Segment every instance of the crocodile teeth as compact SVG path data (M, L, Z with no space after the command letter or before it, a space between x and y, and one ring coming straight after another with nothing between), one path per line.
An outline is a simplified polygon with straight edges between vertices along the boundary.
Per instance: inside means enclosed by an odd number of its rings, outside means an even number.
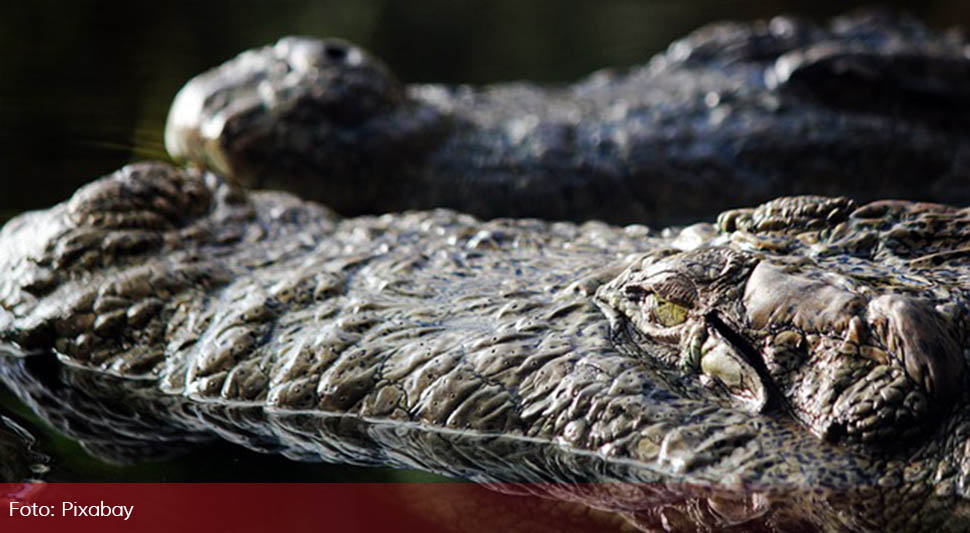
M744 409L757 413L763 411L768 402L768 392L758 373L731 344L717 334L712 334L705 342L702 348L703 355L700 362L701 371L721 384Z

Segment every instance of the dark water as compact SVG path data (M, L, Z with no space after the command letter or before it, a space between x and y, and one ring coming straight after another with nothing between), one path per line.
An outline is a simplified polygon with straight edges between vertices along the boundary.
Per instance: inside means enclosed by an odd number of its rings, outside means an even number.
M36 440L30 448L30 455L21 449L16 451L35 460L35 465L9 469L18 478L9 480L0 475L0 482L22 481L24 475L50 482L225 482L241 481L252 482L403 482L451 481L447 478L422 472L384 468L369 468L352 466L294 462L275 456L252 452L240 447L219 441L196 446L191 452L163 460L150 460L135 464L121 465L104 460L87 452L83 447L46 425L1 384L0 386L0 414L6 416Z
M0 438L0 483L34 478L52 482L227 482L237 481L258 482L406 482L443 481L448 479L423 472L312 463L295 462L273 455L259 454L214 438L208 443L185 445L188 452L153 460L137 460L133 463L119 464L116 459L106 460L101 455L89 452L76 442L60 433L45 422L52 415L48 406L46 414L35 413L0 382L0 413L1 431ZM35 355L28 360L52 375L59 374L53 355ZM12 438L10 423L28 435L23 439ZM9 371L16 363L6 364L12 359L6 359L0 372ZM56 390L64 386L54 378L50 387ZM159 449L151 454L169 455L164 452L165 445L159 444ZM73 421L68 424L72 427L80 422Z
M865 3L828 0L657 1L446 1L399 2L382 0L327 1L103 2L90 0L70 2L24 2L0 8L0 174L3 186L0 202L0 220L27 209L42 208L64 199L80 185L131 161L165 157L161 133L173 93L190 77L251 47L261 45L287 34L343 37L359 44L385 60L402 80L483 83L514 79L570 81L604 66L627 66L643 62L673 40L706 23L724 19L749 20L788 12L814 18L825 18ZM300 464L244 451L222 443L206 446L184 458L123 468L92 459L78 445L43 428L9 393L0 390L0 407L37 435L40 448L52 456L51 481L228 481L240 478L253 481L371 481L439 479L425 474L341 466ZM959 0L928 0L915 4L898 0L887 5L903 6L936 28L970 24L970 3Z

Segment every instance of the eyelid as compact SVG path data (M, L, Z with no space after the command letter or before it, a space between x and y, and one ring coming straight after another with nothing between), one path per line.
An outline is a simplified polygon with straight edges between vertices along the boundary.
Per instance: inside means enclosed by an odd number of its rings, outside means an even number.
M685 302L675 299L663 297L654 293L650 293L653 294L659 304L667 303L688 309L692 308L689 303Z

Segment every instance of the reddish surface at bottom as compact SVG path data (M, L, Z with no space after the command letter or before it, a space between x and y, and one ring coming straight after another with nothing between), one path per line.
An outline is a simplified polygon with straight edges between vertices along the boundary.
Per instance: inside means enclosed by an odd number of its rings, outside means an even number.
M387 531L599 531L616 529L615 518L572 504L528 496L501 494L470 483L351 484L0 484L0 532L99 532L126 531L180 533L194 531L277 532L329 531L352 532Z

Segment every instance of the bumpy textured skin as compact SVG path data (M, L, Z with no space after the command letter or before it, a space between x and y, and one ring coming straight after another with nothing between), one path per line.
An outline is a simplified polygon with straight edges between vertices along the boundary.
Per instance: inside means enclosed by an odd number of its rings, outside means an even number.
M806 197L781 199L760 209L771 213L771 221L739 234L752 240L733 246L713 246L682 254L645 256L602 290L598 297L612 310L617 309L662 360L688 370L697 370L713 387L758 413L773 401L783 403L800 420L824 439L864 442L873 445L893 445L922 434L946 412L963 389L968 306L965 291L970 276L958 269L947 271L943 267L968 251L946 242L948 226L958 228L958 239L963 239L964 212L932 208L897 214L902 223L891 231L891 240L884 243L873 229L884 223L885 213L907 207L875 203L857 211L852 201ZM728 212L723 221L725 225L752 226ZM792 217L804 217L808 227L790 228ZM853 213L851 225L839 220Z
M122 458L150 452L155 437L173 445L214 435L290 458L417 467L480 481L622 481L647 485L551 485L549 492L639 514L645 525L659 515L643 508L677 501L696 511L694 526L726 527L738 523L812 524L825 530L967 528L970 419L966 396L968 329L967 211L931 204L884 202L857 207L846 199L788 198L721 216L720 231L707 224L657 233L643 226L614 227L595 222L580 225L509 219L484 222L446 210L343 219L319 205L281 193L246 193L214 176L157 163L126 167L79 190L70 200L49 210L21 215L0 230L0 339L12 357L3 358L2 379L49 419L102 453ZM671 364L636 313L610 295L625 295L631 272L657 260L700 280L685 258L726 251L744 259L747 286L775 279L753 274L763 265L856 294L870 302L899 297L933 314L921 322L873 313L852 360L867 346L880 350L906 392L924 391L933 413L920 421L920 434L891 447L843 433L821 439L797 410L806 391L789 384L809 382L842 390L829 370L840 356L826 349L845 320L821 314L811 329L788 313L783 299L754 306L709 275L708 300L724 302L718 332L736 346L750 344L747 363L767 369L781 332L799 329L807 346L795 382L778 372L761 374L774 401L755 412L689 368ZM953 341L914 347L896 341L892 332L913 324ZM753 495L733 514L722 493L740 488ZM882 386L856 391L879 410ZM766 325L745 321L747 315L771 317ZM784 295L785 282L767 292ZM707 271L725 272L710 260Z
M281 189L324 203L344 215L448 207L486 219L500 216L663 225L710 219L724 209L753 205L787 194L847 195L860 200L899 198L966 203L970 198L966 177L970 168L970 61L965 54L966 42L956 33L936 34L915 20L866 12L835 18L825 27L781 16L768 22L716 24L697 30L645 64L625 72L600 71L570 86L544 87L523 82L476 87L400 83L380 60L346 42L291 37L246 53L190 81L177 95L167 123L166 144L173 157L197 162L250 187Z

